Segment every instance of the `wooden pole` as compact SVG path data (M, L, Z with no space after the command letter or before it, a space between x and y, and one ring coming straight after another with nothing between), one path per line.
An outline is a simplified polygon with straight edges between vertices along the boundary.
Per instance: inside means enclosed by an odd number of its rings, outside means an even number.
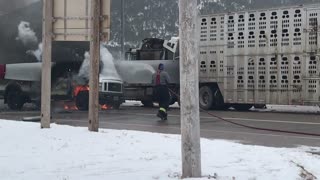
M100 26L101 4L101 0L91 0L91 15L92 17L90 26L91 32L90 30L91 35L90 48L90 58L89 87L90 88L89 93L89 131L93 131L97 132L99 128L99 90L98 92L99 86L99 72L100 50Z
M196 26L198 16L197 1L193 0L179 0L179 19L180 25L179 29L180 43L180 78L181 110L181 125L182 147L182 178L193 177L201 177L201 161L200 138L200 128L199 105L199 67L198 56L199 48L198 50L197 30Z
M125 25L124 18L125 20L124 16L124 12L125 14L124 9L125 9L124 6L125 8L124 2L125 4L124 0L121 0L121 41L120 39L121 43L121 59L125 59L125 51L124 44L125 38L124 35L125 37L124 29Z
M43 43L43 53L42 64L41 97L41 128L50 128L51 112L51 69L52 47L52 26L53 20L52 22L53 12L53 5L52 0L44 0L43 3L43 35L42 39Z

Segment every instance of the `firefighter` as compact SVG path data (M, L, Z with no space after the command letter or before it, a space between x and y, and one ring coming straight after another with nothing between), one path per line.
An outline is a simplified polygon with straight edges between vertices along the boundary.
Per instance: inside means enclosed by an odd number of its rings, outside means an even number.
M161 120L167 120L167 111L169 106L170 98L169 90L168 86L170 82L170 78L167 72L165 71L164 70L164 66L161 62L158 67L158 68L157 72L153 74L152 79L152 84L154 85L155 95L159 104L159 110L157 114L157 117L161 118Z

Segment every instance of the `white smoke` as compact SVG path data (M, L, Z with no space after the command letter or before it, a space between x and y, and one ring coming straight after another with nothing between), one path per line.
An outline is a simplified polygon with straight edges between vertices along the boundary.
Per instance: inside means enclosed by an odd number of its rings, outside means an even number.
M79 71L78 76L82 78L89 79L89 74L90 60L90 56L89 52L85 52L85 58L81 66Z
M100 77L105 78L118 80L122 80L121 79L115 67L114 60L113 56L111 54L107 48L103 45L101 43L100 48L100 66L102 67L100 73ZM86 52L85 54L85 58L80 68L78 76L84 79L89 79L90 65L90 56L89 52Z
M101 77L107 77L107 78L120 80L121 79L115 67L114 60L113 56L112 55L109 51L105 46L101 44L100 49L100 56L102 64L103 65L100 74Z
M43 46L41 42L38 46L38 49L34 50L28 50L27 53L33 55L35 58L36 56L36 58L40 63L42 60L42 58Z
M30 24L29 22L21 21L19 25L18 26L18 37L15 39L21 41L24 45L25 46L27 47L31 45L38 44L38 38L36 37L36 33L31 29Z
M38 37L37 39L36 34L34 31L30 26L30 24L29 22L21 21L19 25L18 26L18 37L15 39L22 42L25 47L30 47L30 51L29 49L26 53L34 56L40 63L42 60L42 56L43 48L42 43L40 43L38 44ZM32 48L37 45L38 45L38 49L32 49Z

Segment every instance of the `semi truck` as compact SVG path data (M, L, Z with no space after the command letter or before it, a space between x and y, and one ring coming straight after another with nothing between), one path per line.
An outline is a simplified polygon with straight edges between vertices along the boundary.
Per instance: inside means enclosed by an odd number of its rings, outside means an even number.
M320 22L320 12L319 4L314 5L283 7L277 8L223 13L219 14L201 15L197 21L199 46L200 52L198 58L200 71L199 75L200 107L204 109L222 109L230 107L240 110L245 110L257 105L271 104L294 105L320 105L320 99L320 66L320 32L319 28ZM178 38L167 40L148 38L142 42L140 47L129 50L127 54L128 59L123 61L116 61L115 64L123 80L125 99L140 100L146 105L151 105L155 100L151 83L151 76L155 71L159 63L163 63L172 80L170 87L172 94L172 104L180 99L174 94L179 94L179 43ZM29 7L0 17L0 41L9 43L0 43L0 62L7 64L16 61L31 61L25 57L26 48L14 41L16 37L16 28L22 18L33 25L39 39L41 39L41 3L35 3ZM53 53L53 60L65 62L84 53L77 50L88 50L85 46L80 47L81 43L77 42L70 48L65 48L61 45L54 44L57 53ZM75 51L76 56L67 56L71 51Z
M200 52L198 56L199 76L200 108L205 109L222 109L232 107L238 110L247 110L256 105L274 104L285 105L320 105L320 4L314 5L285 7L207 15L201 15L198 20L198 38ZM144 64L153 68L153 71L140 70L135 73L144 75L144 79L131 79L122 73L125 83L126 99L140 100L146 105L150 105L154 98L152 94L151 76L159 63L164 63L166 70L173 79L170 89L174 92L179 92L179 44L177 38L169 41L149 38L144 40L139 48L128 50L126 60L118 64L120 70L124 63L133 64ZM177 96L173 97L173 101L178 100Z

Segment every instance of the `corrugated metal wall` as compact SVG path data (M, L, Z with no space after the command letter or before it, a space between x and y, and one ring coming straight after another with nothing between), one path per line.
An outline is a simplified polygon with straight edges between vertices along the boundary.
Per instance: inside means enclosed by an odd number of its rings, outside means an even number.
M202 16L199 20L200 36L200 76L202 82L218 82L227 103L276 104L320 104L320 37L320 8L298 6L278 9L273 9Z

